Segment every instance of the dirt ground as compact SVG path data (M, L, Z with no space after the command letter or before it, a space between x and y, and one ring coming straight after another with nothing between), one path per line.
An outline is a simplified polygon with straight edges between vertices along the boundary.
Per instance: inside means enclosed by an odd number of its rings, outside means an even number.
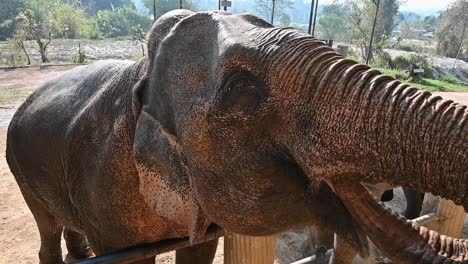
M43 83L47 80L75 66L49 66L47 67L19 68L14 70L8 69L0 69L0 164L0 264L15 263L38 263L37 255L40 241L38 232L33 218L29 210L24 201L13 177L9 171L5 158L5 150L6 132L9 121L14 112L18 106L35 88ZM468 94L450 93L444 93L442 97L452 98L459 102L468 103ZM169 253L158 256L158 263L174 263L174 253ZM223 263L223 242L221 239L214 264L219 264ZM285 241L278 248L290 246ZM67 253L64 246L64 255Z

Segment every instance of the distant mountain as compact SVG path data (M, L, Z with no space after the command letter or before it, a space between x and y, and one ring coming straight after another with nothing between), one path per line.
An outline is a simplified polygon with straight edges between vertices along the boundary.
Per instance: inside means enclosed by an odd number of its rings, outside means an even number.
M409 13L414 13L422 17L429 16L439 16L441 10L437 9L417 9L417 10L401 8L400 10L402 14Z

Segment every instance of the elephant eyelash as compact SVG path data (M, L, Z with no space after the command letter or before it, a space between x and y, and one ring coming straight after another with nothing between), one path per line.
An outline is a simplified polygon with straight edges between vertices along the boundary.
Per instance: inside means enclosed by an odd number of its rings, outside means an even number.
M247 71L237 71L227 77L223 82L216 97L218 102L216 108L222 112L232 113L234 112L239 113L243 112L244 113L251 114L255 113L266 97L266 91L264 82L253 74Z

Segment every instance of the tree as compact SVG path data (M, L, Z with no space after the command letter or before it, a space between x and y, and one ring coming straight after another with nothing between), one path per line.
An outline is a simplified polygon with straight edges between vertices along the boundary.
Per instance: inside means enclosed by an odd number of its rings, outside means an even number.
M376 3L372 0L348 0L347 3L350 9L350 13L347 18L351 25L356 45L359 47L362 58L366 58L372 30L373 22L376 10ZM378 49L382 47L384 42L388 39L396 25L398 12L400 1L398 0L381 0L381 7L378 15L374 38L375 46ZM370 58L372 60L372 52Z
M266 20L270 22L272 15L273 4L273 0L255 0L255 8L256 12ZM287 15L288 11L292 10L294 4L292 0L274 0L275 2L274 15L273 20L275 21L277 17L281 17L285 15Z
M427 32L431 32L435 31L437 23L438 23L438 17L434 16L425 16L423 22L423 27Z
M179 1L173 0L155 0L156 2L156 15L155 19L172 10L179 9ZM198 8L198 4L193 0L183 0L183 8L189 10L196 11L200 8ZM144 4L148 9L149 14L152 15L154 14L154 5L153 0L142 0Z
M82 0L80 1L85 11L88 16L92 16L97 15L98 11L105 10L111 10L115 8L129 7L133 9L136 9L134 3L130 0Z
M0 3L0 40L5 40L10 37L14 33L16 26L15 19L25 7L25 0L2 0Z
M380 41L386 36L391 36L392 32L398 24L398 20L395 18L398 18L398 12L400 4L400 0L381 0L381 10L378 17L378 23L379 27L376 27L376 31L375 38L376 42Z
M152 22L150 18L140 13L135 9L128 7L122 7L118 8L115 8L111 10L101 10L97 12L96 18L96 22L100 32L106 37L110 37L127 36L132 34L135 27L140 27L144 30L146 30L150 27Z
M68 3L57 0L29 0L26 5L26 9L20 14L17 20L18 21L17 30L15 34L16 41L32 39L37 43L41 57L42 62L48 62L49 60L46 53L48 47L51 42L53 37L59 36L73 35L73 37L82 36L86 35L81 29L85 26L87 22L83 12L76 7Z
M441 13L439 26L436 34L437 44L436 50L437 54L444 56L452 57L456 57L460 54L463 47L463 42L467 40L468 14L468 0L458 0L448 8L448 9Z
M17 30L13 36L12 40L13 40L14 45L25 55L27 65L30 65L31 63L30 55L29 55L25 46L26 46L25 40L27 39L26 32L27 31L20 27L25 25L19 25L21 26L17 28Z
M92 26L92 22L87 18L83 9L79 8L76 2L75 4L60 4L56 6L55 15L55 19L58 27L55 33L55 37L64 38L79 38L88 37L90 33Z
M47 46L52 42L52 34L58 30L57 22L53 12L58 4L58 1L48 1L47 5L37 0L31 0L27 5L27 9L21 13L17 33L16 35L28 39L33 39L38 45L41 56L42 62L47 62L49 61L46 54Z
M344 4L337 2L332 3L332 4L324 6L322 11L318 18L317 24L317 28L318 34L321 38L325 39L344 40L349 40L350 38L351 26L347 23L346 18L349 14L349 10Z
M289 15L287 14L283 14L280 18L280 25L283 27L289 27L291 23L291 19Z

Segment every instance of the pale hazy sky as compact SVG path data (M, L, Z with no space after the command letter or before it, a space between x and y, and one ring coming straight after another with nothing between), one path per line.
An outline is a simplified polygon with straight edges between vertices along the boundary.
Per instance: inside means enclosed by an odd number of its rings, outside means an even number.
M406 0L406 4L405 2L401 7L401 11L411 11L426 10L439 11L444 10L447 5L451 3L455 2L455 0ZM333 2L333 0L319 0L320 5L321 4L328 4ZM311 1L307 1L305 2L309 2Z

